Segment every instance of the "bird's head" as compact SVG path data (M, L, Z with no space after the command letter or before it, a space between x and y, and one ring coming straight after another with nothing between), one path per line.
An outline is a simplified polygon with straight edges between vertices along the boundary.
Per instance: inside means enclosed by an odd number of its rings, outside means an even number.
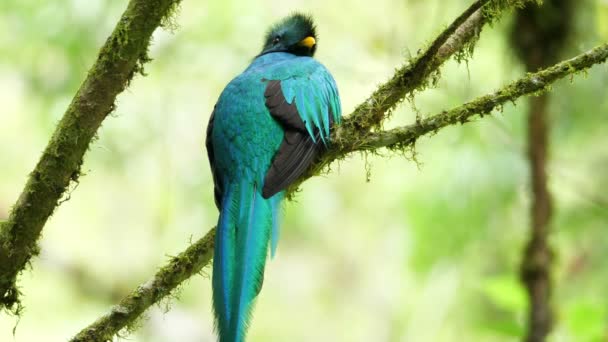
M272 26L266 34L265 39L264 46L260 55L275 52L285 52L294 54L300 56L313 56L316 50L316 43L317 39L315 30L315 26L311 17L298 13L294 13Z

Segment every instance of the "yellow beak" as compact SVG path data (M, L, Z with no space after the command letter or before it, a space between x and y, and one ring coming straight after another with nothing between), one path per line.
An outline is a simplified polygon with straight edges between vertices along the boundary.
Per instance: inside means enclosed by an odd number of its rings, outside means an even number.
M316 39L310 36L309 36L299 42L299 44L306 47L310 49L311 48L316 44Z

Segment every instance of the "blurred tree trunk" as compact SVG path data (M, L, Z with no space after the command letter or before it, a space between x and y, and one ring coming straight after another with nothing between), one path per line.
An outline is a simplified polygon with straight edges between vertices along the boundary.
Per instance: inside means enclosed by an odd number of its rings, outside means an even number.
M531 189L531 201L530 238L525 248L520 273L529 297L528 325L525 340L529 342L544 341L551 330L553 322L553 314L550 301L552 289L551 282L552 251L548 240L552 210L552 199L548 187L547 170L549 125L548 114L549 92L539 96L530 98L528 118L528 139L527 154L530 165ZM517 12L511 38L517 54L530 73L557 61L570 29L573 0L545 0L543 6L528 6Z

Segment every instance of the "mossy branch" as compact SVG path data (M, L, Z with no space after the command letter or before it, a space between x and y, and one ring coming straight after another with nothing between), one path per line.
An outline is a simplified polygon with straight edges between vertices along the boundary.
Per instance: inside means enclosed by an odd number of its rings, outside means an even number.
M116 27L101 49L97 59L62 118L35 168L30 175L24 189L11 211L7 221L1 225L0 236L0 308L17 314L20 310L16 280L19 273L25 268L32 256L38 253L37 241L44 225L56 207L71 182L78 182L83 157L102 122L113 109L116 96L126 88L136 73L143 73L143 64L150 61L147 52L152 32L170 17L180 0L131 0Z
M478 0L471 5L442 32L436 38L426 49L421 52L408 63L397 70L390 80L378 87L367 100L358 105L353 113L341 124L348 129L352 127L365 134L374 128L379 129L384 121L395 107L408 95L418 90L422 90L437 81L439 77L438 68L455 53L458 61L471 54L475 43L483 26L494 21L507 9L515 7L521 7L527 3L537 2L535 0Z
M471 121L474 116L482 117L497 108L501 108L506 103L512 102L525 95L539 95L549 90L554 82L567 76L582 72L596 64L604 63L608 57L608 44L603 44L575 57L534 73L530 73L493 93L485 95L452 109L424 119L414 124L380 132L373 132L362 136L355 131L338 128L333 138L334 146L326 155L319 166L324 166L339 158L356 151L373 151L384 147L394 150L400 150L415 143L417 139L424 135L436 132L445 127L459 123L463 124Z

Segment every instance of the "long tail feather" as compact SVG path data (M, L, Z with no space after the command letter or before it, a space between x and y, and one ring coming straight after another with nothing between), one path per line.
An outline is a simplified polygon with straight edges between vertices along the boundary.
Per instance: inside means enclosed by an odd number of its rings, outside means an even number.
M216 323L220 338L220 342L241 342L245 340L245 336L251 317L254 301L262 286L264 271L271 235L273 236L272 247L276 248L276 231L275 222L282 193L276 195L269 199L263 199L261 189L253 182L242 181L235 187L229 187L224 195L216 239L214 267L213 274L214 308L216 316Z
M216 231L212 281L213 291L213 300L217 329L220 332L229 330L230 326L231 301L232 295L231 296L233 278L235 246L234 241L235 237L236 219L238 216L234 214L234 208L236 204L233 199L234 193L232 188L227 190L222 201L222 209Z
M271 258L274 258L278 244L279 236L280 233L279 228L280 217L281 213L280 212L280 204L284 198L284 194L285 193L281 192L274 195L274 196L268 199L271 201L272 213L272 223L271 246Z

